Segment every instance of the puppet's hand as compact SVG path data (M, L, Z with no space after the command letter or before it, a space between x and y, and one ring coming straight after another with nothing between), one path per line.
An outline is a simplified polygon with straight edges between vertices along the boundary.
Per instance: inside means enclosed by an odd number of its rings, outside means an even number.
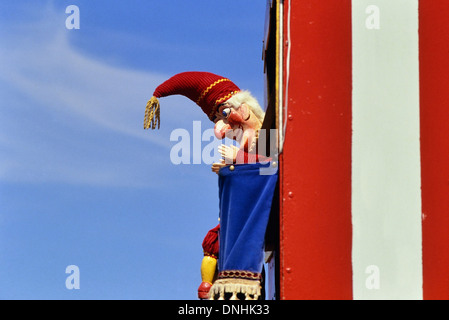
M229 146L223 144L218 147L219 154L220 153L221 154L224 160L225 164L231 164L235 163L235 162L239 148L233 145Z
M217 163L213 163L211 168L213 172L217 173L217 175L219 171L222 167L226 166L224 159L221 159L221 162Z

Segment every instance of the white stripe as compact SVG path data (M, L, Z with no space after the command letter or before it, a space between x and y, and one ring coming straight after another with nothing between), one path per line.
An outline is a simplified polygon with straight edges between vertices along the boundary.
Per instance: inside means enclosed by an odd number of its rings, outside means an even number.
M422 299L421 211L419 123L419 72L418 49L418 0L352 0L353 69L353 152L352 159L353 279L354 299Z

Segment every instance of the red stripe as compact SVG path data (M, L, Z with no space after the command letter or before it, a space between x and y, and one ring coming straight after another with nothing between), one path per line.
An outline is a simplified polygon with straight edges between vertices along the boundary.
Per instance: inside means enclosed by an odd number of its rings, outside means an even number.
M421 0L419 6L420 71L421 145L422 175L422 196L423 218L422 228L423 234L423 293L424 299L449 299L449 24L449 8L447 0Z
M281 190L280 289L280 299L352 299L352 271L351 256L352 236L351 213L351 91L352 84L351 29L351 0L335 1L293 0L291 11L291 60L287 127L284 147L281 159Z

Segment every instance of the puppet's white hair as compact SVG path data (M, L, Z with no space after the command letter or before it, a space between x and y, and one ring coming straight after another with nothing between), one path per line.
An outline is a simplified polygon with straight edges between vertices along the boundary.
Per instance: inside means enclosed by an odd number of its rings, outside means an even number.
M263 123L264 117L265 117L265 113L259 104L256 98L252 96L252 94L248 91L246 90L238 92L229 99L226 102L233 106L235 109L239 108L242 103L246 103L250 108L259 120Z

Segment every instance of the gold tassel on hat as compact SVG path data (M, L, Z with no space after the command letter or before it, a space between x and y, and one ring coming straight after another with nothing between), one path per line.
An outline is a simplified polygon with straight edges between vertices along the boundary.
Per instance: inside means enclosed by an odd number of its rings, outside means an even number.
M144 125L144 129L149 129L151 126L151 129L155 129L157 124L157 127L159 130L160 126L160 105L158 100L154 95L148 102L146 106L145 112Z

